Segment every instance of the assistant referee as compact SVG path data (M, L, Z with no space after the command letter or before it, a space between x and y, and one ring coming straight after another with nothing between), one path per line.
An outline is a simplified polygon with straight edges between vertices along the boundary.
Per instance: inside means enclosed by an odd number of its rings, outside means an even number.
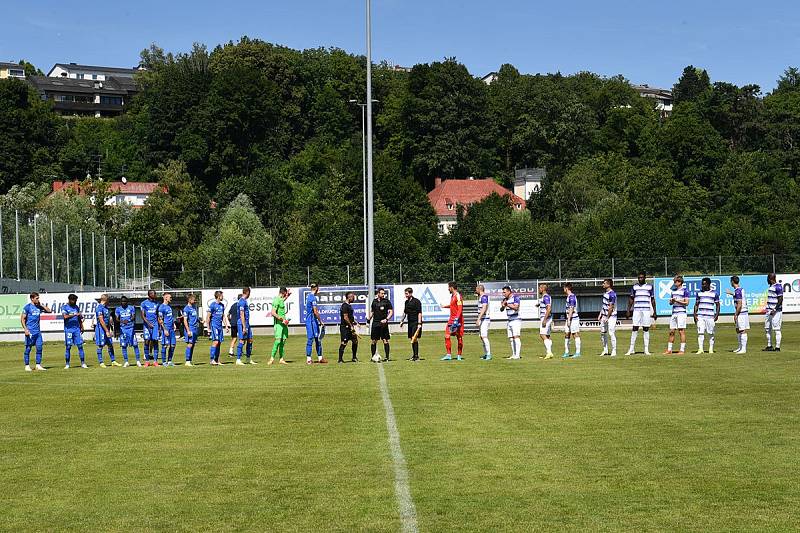
M404 290L406 301L404 307L404 313L400 323L401 328L406 320L408 323L408 338L411 339L412 349L412 361L419 361L419 347L418 343L419 339L422 335L422 325L423 321L422 314L422 305L420 300L413 296L413 289L409 287Z

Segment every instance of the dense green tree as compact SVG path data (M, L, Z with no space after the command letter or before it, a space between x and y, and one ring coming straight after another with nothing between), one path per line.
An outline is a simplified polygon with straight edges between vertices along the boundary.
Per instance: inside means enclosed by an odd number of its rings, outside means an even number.
M697 68L692 65L685 67L680 78L673 88L673 98L675 103L679 103L689 101L694 101L710 88L710 80L707 72L703 69Z

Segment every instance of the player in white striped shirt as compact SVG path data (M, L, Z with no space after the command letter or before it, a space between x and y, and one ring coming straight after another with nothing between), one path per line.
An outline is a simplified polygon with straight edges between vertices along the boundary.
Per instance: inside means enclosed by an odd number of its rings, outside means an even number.
M694 309L694 320L698 330L698 349L697 354L704 354L704 343L705 335L709 334L709 354L714 354L714 343L715 325L720 313L720 300L719 293L711 289L711 279L706 277L701 280L701 291L697 293Z
M626 355L633 355L635 352L635 346L638 335L638 331L641 326L643 330L644 348L644 355L651 355L649 348L649 330L652 323L652 320L656 318L655 312L656 308L653 285L646 282L646 272L639 272L638 277L638 283L632 287L629 299L628 318L633 317L633 328L630 343L630 347Z
M689 301L689 291L684 285L684 278L680 275L676 275L673 279L674 283L671 289L671 295L669 303L672 307L672 313L670 319L670 328L667 349L664 353L666 355L673 354L673 348L676 330L679 334L680 338L680 348L676 355L681 355L685 354L686 336L687 309Z
M750 329L749 314L745 291L740 285L740 277L735 275L730 278L731 284L734 290L732 294L733 296L735 309L734 318L734 322L737 333L738 341L738 348L732 353L741 354L746 353L748 338L748 330Z
M763 351L780 351L782 336L781 332L782 320L782 312L784 296L783 286L777 282L776 274L770 273L767 277L768 286L767 299L765 310L765 329L767 340L767 346ZM775 332L775 343L773 348L771 332Z
M603 287L605 291L603 295L602 308L598 316L600 323L601 338L603 346L603 351L600 356L605 356L610 354L610 357L616 357L617 353L616 323L617 321L617 296L613 288L613 280L607 277L603 282Z

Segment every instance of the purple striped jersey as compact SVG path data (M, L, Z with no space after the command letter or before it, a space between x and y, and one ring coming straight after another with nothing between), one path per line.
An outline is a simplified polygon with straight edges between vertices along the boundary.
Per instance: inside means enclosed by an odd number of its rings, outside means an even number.
M687 313L687 309L688 301L690 295L688 289L684 286L677 288L672 290L671 295L672 300L673 298L672 313L673 316L678 315L683 315ZM678 303L677 300L686 300L687 304Z
M574 311L572 316L577 316L578 312L578 304L576 295L573 293L567 296L566 303L566 311L568 314L571 309Z
M719 295L716 291L710 290L708 291L701 291L697 293L696 297L698 304L698 316L700 317L713 318L716 313L716 303L720 301Z
M783 288L780 282L772 285L768 288L766 309L770 311L782 311L782 306L778 306L778 299L783 293Z
M617 297L616 292L610 289L603 294L602 310L602 315L606 317L613 316L617 316ZM609 316L609 309L612 304L615 307Z
M638 310L652 312L651 300L654 294L654 290L652 285L648 283L642 284L636 283L631 290L631 295L634 299L634 310Z
M743 288L740 287L735 289L734 294L734 303L741 301L741 309L740 314L748 314L748 307L746 299L745 292Z
M487 309L486 312L480 321L490 320L490 314L488 306L489 302L489 298L487 294L482 294L479 299L478 304L478 313L479 315L484 305L487 305Z
M549 294L545 293L539 300L539 319L542 320L544 319L547 312L547 306L551 304L552 300Z

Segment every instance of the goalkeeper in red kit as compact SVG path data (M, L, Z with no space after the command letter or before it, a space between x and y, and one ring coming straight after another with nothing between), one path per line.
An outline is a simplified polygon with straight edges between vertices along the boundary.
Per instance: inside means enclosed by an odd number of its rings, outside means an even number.
M461 361L463 348L464 323L463 312L463 300L461 294L457 291L457 286L455 282L448 282L448 289L451 295L450 304L441 306L444 309L450 309L450 316L445 333L445 339L446 355L440 360L447 361L453 360L451 348L452 346L451 337L454 336L457 338L457 355L456 360Z

